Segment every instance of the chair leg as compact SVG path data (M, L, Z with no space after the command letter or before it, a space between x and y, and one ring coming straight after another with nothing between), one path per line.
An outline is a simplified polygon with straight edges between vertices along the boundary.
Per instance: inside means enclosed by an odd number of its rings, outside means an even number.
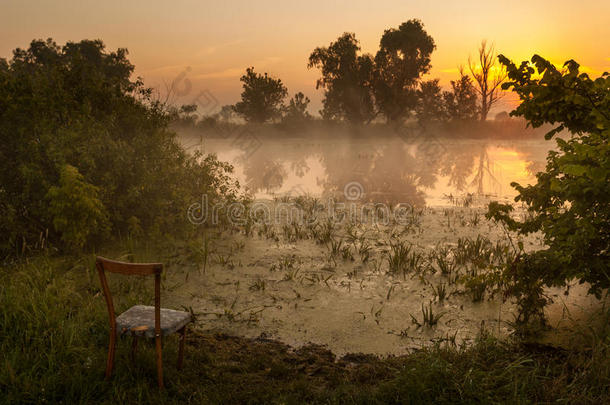
M132 340L131 357L130 355L132 364L135 364L135 359L137 350L138 342L138 336L135 334L133 334L132 336Z
M111 330L110 337L108 352L106 371L105 373L105 377L108 381L112 373L115 354L116 346L116 335L115 331Z
M156 343L157 364L158 384L159 388L163 389L164 387L163 381L162 360L162 355L161 336L157 336L155 337Z
M178 357L178 361L177 366L178 370L182 370L183 364L184 351L186 336L186 326L184 326L180 331L179 329L180 337L179 350Z

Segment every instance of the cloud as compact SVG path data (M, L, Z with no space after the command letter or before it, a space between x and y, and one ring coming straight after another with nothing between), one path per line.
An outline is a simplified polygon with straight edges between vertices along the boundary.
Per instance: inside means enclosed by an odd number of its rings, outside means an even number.
M220 49L229 47L240 44L244 42L244 39L237 39L231 41L211 46L203 48L195 54L197 55L195 56L208 56L213 54L219 51Z
M218 71L193 75L193 78L198 79L218 79L225 78L240 77L246 69L241 67L239 68L230 68Z
M255 70L260 73L270 66L280 62L283 58L276 56L269 56L254 62L246 66L236 67L227 68L222 70L217 71L194 74L192 77L195 79L221 79L228 78L239 77L244 74L247 66L254 66Z
M148 69L144 71L141 71L142 74L161 73L177 73L187 68L187 66L183 64L179 64L181 65L173 65L161 66L156 68Z

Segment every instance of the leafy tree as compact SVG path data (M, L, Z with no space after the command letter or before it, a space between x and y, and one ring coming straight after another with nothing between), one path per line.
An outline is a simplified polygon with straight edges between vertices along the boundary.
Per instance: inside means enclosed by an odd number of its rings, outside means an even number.
M135 219L144 230L160 232L176 231L188 225L185 213L188 206L205 194L211 199L229 197L234 190L227 176L231 168L211 157L188 156L167 126L171 117L166 106L152 99L150 89L144 87L139 79L131 80L134 68L127 58L126 49L107 52L101 40L70 42L61 47L50 39L32 41L28 49L16 49L11 60L0 62L0 204L3 214L0 218L0 252L4 254L24 250L48 232L51 242L80 245L82 241L104 233L101 216L91 214L94 210L105 211L112 232L126 232ZM99 223L83 239L62 218L68 218L69 207L76 209L87 206L96 208L88 211L70 213L73 217L90 224L93 217ZM73 203L67 202L71 195L76 196Z
M99 188L86 182L76 167L66 164L60 170L59 186L51 186L45 198L49 203L49 212L54 228L61 236L62 241L71 248L81 248L87 241L89 236L105 232L108 228L108 220L106 210L99 198Z
M479 116L479 110L477 104L477 93L473 84L469 76L465 75L460 68L460 79L450 81L452 90L443 93L444 102L449 119L455 121L471 121L476 120Z
M255 72L253 67L248 67L245 74L239 79L243 84L243 90L241 96L241 101L234 106L234 110L248 122L259 123L263 123L278 118L281 114L284 98L288 95L287 90L280 79L275 79L271 77L266 73L262 75Z
M524 221L517 221L510 216L513 209L512 205L491 203L488 215L522 234L541 231L548 248L528 254L522 253L519 259L506 270L515 290L534 303L544 304L544 300L534 301L540 297L540 285L564 286L568 280L577 279L590 284L590 292L598 296L604 288L610 287L610 75L606 73L594 80L580 71L578 63L572 60L564 63L564 69L560 70L538 55L518 66L500 54L500 62L507 67L509 81L503 85L504 90L510 88L520 96L521 104L510 115L525 117L534 128L548 123L557 126L545 136L548 140L564 129L573 135L566 138L556 138L557 150L550 151L547 157L546 171L537 174L537 183L528 187L513 183L519 193L515 200L526 204L532 216Z
M430 56L435 48L434 39L425 31L421 21L414 19L401 24L398 29L392 28L385 31L380 41L380 48L375 57L375 66L376 64L374 87L375 100L379 110L386 118L388 122L397 122L407 117L415 108L417 101L417 84L423 74L427 73L431 69Z
M421 82L417 92L418 102L416 106L416 116L419 124L424 128L425 128L431 124L443 122L447 120L447 114L442 94L442 90L439 84L439 79L433 79L427 81Z
M327 47L318 47L310 54L308 68L316 67L321 70L322 77L317 80L316 87L324 89L323 109L320 113L324 119L346 120L351 123L358 124L371 121L375 116L374 100L372 83L374 67L374 63L370 54L359 55L360 47L354 33L345 33Z
M197 108L198 108L196 104L189 104L187 105L183 105L178 108L173 106L168 108L168 112L172 126L174 127L191 128L195 126L199 117L197 113Z
M301 92L297 92L294 96L289 102L288 106L284 107L284 115L282 119L284 123L295 126L301 125L307 121L311 120L311 116L307 110L307 108L311 100Z
M481 103L480 108L480 120L485 122L490 109L501 97L502 84L506 79L506 72L502 70L496 72L496 53L493 45L489 46L484 39L478 51L478 62L468 59L468 64L470 72L476 83L476 89L479 94Z

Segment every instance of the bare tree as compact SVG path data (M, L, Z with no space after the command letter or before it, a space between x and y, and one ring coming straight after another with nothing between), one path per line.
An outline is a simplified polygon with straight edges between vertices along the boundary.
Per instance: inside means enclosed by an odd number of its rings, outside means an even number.
M496 63L496 55L494 45L488 46L486 40L483 40L478 51L479 56L478 61L472 61L470 56L468 60L469 69L476 83L476 89L481 99L480 120L485 121L491 108L502 96L501 84L506 80L507 75L506 70L502 67L495 69Z

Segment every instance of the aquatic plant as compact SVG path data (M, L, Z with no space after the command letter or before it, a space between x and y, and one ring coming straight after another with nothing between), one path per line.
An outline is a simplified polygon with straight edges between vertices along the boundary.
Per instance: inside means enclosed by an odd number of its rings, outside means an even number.
M405 275L408 267L408 257L411 250L411 246L402 241L398 240L390 243L390 250L387 254L387 259L389 267L389 273L396 273L401 272Z
M346 239L348 243L355 244L358 239L359 241L359 237L357 233L356 225L351 221L346 224L345 229L346 235Z
M280 240L276 234L275 229L276 228L272 225L267 223L262 223L262 227L259 231L259 236L263 236L267 239L275 240L276 242Z
M372 248L369 243L365 240L361 238L359 247L358 252L360 256L361 261L364 263L368 261L370 257L370 255Z
M446 299L448 295L447 294L446 284L442 282L435 286L431 285L433 292L434 297L436 298L439 303L441 303Z
M199 267L201 272L205 274L208 265L210 253L210 247L211 237L206 233L204 233L201 243L195 239L188 243L187 248L189 252L189 256Z
M354 257L352 253L351 249L349 245L346 245L341 248L341 254L343 259L346 260L354 260Z
M456 263L463 266L463 265L472 264L479 268L484 268L491 264L492 260L492 254L494 251L494 247L492 243L488 238L478 234L477 239L473 240L470 238L459 238L457 244L457 245L453 251Z
M283 281L292 281L296 280L300 270L299 268L293 268L289 270L284 274Z
M439 245L430 253L430 262L436 265L436 269L440 271L442 275L447 276L451 275L456 269L456 262L451 258L452 250L445 246Z
M259 278L252 284L249 286L249 290L252 291L264 291L266 286L266 283L264 279L261 279Z
M418 274L422 274L425 270L424 259L424 254L418 251L412 250L407 258L407 267L412 271Z
M317 228L317 232L315 236L316 241L320 244L328 244L332 240L335 235L336 230L334 221L329 218Z
M233 243L230 248L232 253L240 251L244 249L245 247L245 242L243 241L235 240L237 241L233 241Z
M488 278L484 275L475 275L473 276L467 276L463 279L463 283L465 287L466 291L470 296L473 302L479 302L483 300L488 286Z
M330 240L330 254L332 257L336 257L340 255L342 251L343 244L343 240L342 239L338 239L338 240L334 238Z
M223 254L219 253L216 256L216 263L231 270L235 267L235 265L231 257L232 255L231 253L227 254Z
M421 323L414 315L410 314L411 318L413 324L417 325L418 328L423 326L432 327L438 324L439 320L446 314L443 312L435 313L432 305L432 301L430 301L427 307L422 302L421 309L422 315L422 319Z

